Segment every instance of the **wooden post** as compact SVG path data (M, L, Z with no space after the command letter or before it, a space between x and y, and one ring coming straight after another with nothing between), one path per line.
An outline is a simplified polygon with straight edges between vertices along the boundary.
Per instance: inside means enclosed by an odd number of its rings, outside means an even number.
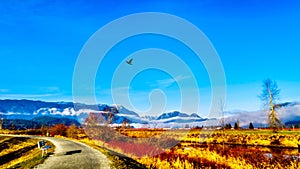
M42 158L44 155L44 147L45 143L44 140L40 140L39 142L38 140L38 148L42 150Z

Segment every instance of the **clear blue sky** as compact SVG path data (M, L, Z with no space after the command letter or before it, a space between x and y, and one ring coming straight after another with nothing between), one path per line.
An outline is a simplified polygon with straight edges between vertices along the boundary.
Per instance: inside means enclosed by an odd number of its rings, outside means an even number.
M276 80L281 91L281 101L300 101L300 80L299 76L300 52L299 42L300 36L300 1L269 0L263 1L256 0L242 1L227 0L176 1L132 1L102 1L80 0L69 1L59 0L9 0L0 2L0 99L28 99L52 101L72 101L72 82L74 66L80 51L85 43L93 33L106 24L120 17L139 12L160 12L172 14L185 19L197 26L211 41L218 53L223 65L226 76L227 89L226 110L256 110L261 108L261 103L257 96L260 94L262 80L269 78ZM181 57L195 74L199 87L201 100L200 105L200 114L205 115L209 109L210 99L210 83L207 73L199 60L193 59L192 54L183 45L164 37L147 35L126 40L115 47L105 58L98 71L95 86L98 102L112 104L113 102L109 93L111 85L111 78L117 66L132 53L143 48L160 48L175 53ZM168 104L164 111L178 108L180 97L177 86L173 82L168 74L155 70L147 70L137 75L133 80L129 88L132 104L142 112L146 112L150 105L148 98L149 92L155 89L160 89L164 91ZM191 77L180 76L175 78L183 80Z

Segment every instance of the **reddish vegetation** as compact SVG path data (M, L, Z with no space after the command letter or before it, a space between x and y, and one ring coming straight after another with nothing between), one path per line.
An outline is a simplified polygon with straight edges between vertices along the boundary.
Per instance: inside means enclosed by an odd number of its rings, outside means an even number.
M163 153L163 150L155 146L147 144L148 143L132 143L124 142L112 141L108 143L110 147L114 149L118 149L118 148L122 150L125 154L129 154L133 155L137 157L141 157L146 155L151 156L158 154Z
M50 131L51 131L50 134L52 136L57 135L66 136L66 132L67 128L65 125L61 124L56 124L56 125L52 127Z

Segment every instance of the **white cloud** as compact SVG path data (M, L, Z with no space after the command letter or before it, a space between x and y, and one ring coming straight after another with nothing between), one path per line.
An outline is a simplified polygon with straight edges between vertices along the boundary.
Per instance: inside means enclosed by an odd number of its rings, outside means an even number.
M155 84L152 85L158 85L160 87L168 87L172 85L174 83L190 78L190 76L186 76L180 75L178 76L177 76L174 78L170 78L161 80L157 80Z
M62 96L64 93L61 91L60 91L59 87L54 86L42 87L36 87L32 86L27 88L7 89L0 89L0 94L1 92L0 99L44 99L53 97Z
M267 112L263 110L259 110L257 111L243 111L226 113L227 115L226 119L226 123L228 122L233 123L239 120L241 126L248 126L250 122L253 122L257 124L264 124L264 126L266 126L268 122L267 119ZM278 109L277 113L281 121L284 123L288 121L299 120L300 118L300 104L296 104L296 105L289 106Z
M51 87L43 87L39 89L42 90L45 92L56 92L60 91L59 87L53 86L49 86Z

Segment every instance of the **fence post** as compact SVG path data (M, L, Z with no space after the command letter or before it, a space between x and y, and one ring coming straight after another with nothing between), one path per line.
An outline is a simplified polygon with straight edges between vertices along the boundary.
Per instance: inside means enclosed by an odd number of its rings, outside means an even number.
M42 158L44 155L44 146L45 144L43 140L39 140L41 141L38 141L38 148L42 150Z

